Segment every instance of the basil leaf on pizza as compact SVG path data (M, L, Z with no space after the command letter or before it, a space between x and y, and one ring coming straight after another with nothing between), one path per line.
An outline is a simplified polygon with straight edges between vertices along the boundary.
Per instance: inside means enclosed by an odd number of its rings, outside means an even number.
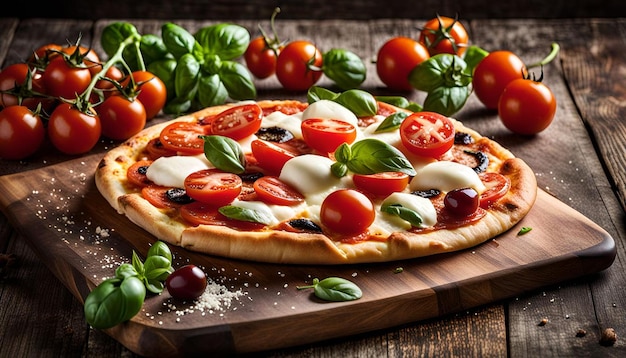
M235 141L227 137L215 135L209 135L207 136L202 136L204 143L204 152L207 159L217 168L227 172L238 174L245 172L245 156L239 144Z

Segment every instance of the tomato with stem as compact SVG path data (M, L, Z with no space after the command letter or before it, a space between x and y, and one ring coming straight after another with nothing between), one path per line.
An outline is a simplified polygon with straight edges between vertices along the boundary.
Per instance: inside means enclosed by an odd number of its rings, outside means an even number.
M410 73L417 65L430 58L430 54L424 45L408 37L396 37L387 41L379 50L377 54L376 67L378 76L383 83L389 88L395 90L409 91L413 89L408 79Z
M469 40L468 32L462 24L457 18L452 18L438 15L427 21L420 33L419 42L425 45L431 56L444 53L453 54L460 56L464 54L467 49Z
M142 103L137 99L130 99L126 98L121 95L115 95L109 97L96 107L101 121L102 133L107 138L115 140L125 140L141 131L145 127L146 121L146 111Z
M475 93L479 100L489 109L497 109L498 105L498 101L505 87L512 81L523 77L526 70L525 65L521 59L511 51L500 50L489 53L486 57L481 60L476 67L472 79L472 86Z
M455 133L454 125L451 120L447 117L435 112L417 112L404 119L400 127L400 135L402 144L411 152L420 156L427 157L438 158L446 152L453 146Z
M131 92L136 92L137 98L143 104L146 111L146 118L149 120L155 117L162 110L166 103L167 99L167 90L163 81L159 77L148 71L138 70L133 72L123 80L121 84L125 87L129 86L131 75L136 86Z
M13 105L5 108L0 111L0 158L11 160L20 160L28 157L32 155L42 146L45 136L45 129L42 120L38 114L33 112L26 106Z
M549 87L539 81L521 78L511 82L505 88L499 100L498 107L498 114L505 127L515 133L526 135L534 135L544 130L550 125L554 118L556 111L557 105L555 97Z
M61 103L51 114L48 123L48 135L53 145L62 152L70 155L83 154L90 151L97 143L102 133L100 118L94 113L86 113L71 104Z
M323 73L321 69L323 62L322 52L311 42L304 40L297 40L289 43L284 47L277 58L276 75L280 83L285 89L295 91L305 91L318 82Z
M27 107L32 110L36 110L37 106L41 103L43 109L47 111L51 109L55 101L54 99L44 97L46 92L42 77L42 73L25 63L15 63L4 68L0 73L0 91L4 91L0 96L2 106L6 107L14 105L22 105Z
M260 79L268 78L276 72L276 65L278 56L283 47L283 45L278 38L274 25L275 17L281 10L277 7L274 11L270 20L270 24L273 35L272 39L266 34L262 27L259 26L259 30L261 31L261 35L251 40L244 54L244 59L248 68L253 75Z
M79 64L73 64L68 61L62 56L58 56L51 60L46 67L42 77L46 89L46 93L52 96L68 99L73 99L84 92L90 84L92 78L90 69Z

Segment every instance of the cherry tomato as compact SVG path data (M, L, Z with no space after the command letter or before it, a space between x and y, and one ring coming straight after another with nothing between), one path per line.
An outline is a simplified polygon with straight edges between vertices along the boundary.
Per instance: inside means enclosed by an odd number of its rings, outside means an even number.
M61 52L63 48L61 45L54 43L49 43L41 46L34 50L33 53L29 58L28 62L31 63L39 61L43 61L45 62L54 57L54 56L58 56L58 52Z
M137 70L131 73L131 75L138 87L138 93L137 97L145 107L146 113L147 120L154 118L162 109L165 106L167 98L167 90L165 84L159 77L148 71ZM127 78L121 84L126 87L131 79Z
M329 194L322 203L320 210L320 215L321 223L333 232L344 235L357 235L366 231L373 222L375 218L375 211L374 206L368 197L356 190L350 189L340 189Z
M151 180L147 178L146 174L148 167L152 164L152 160L139 160L131 165L127 170L127 179L130 184L139 187L143 187L152 184Z
M205 169L190 174L184 179L184 184L187 195L196 200L218 207L226 205L230 203L241 193L242 187L242 179L236 174L225 172L215 169Z
M12 160L18 160L23 159L35 153L41 146L45 137L45 131L43 123L40 117L32 112L28 107L15 105L4 108L0 113L0 158Z
M463 55L467 49L469 37L466 28L456 19L443 16L438 16L426 22L420 33L419 42L426 46L431 56L442 53L455 54L459 56Z
M293 153L271 142L258 139L251 142L251 149L253 155L257 161L259 166L271 174L278 175L287 161L295 157L297 153Z
M14 90L21 93L28 85L28 72L31 72L30 83L33 91L39 94L45 94L46 92L42 78L42 73L31 68L26 63L17 63L8 66L0 72L0 91ZM35 97L33 93L26 91L25 95L22 99L21 105L25 106L32 110L36 109L40 102L45 110L50 110L55 100L41 97ZM6 107L14 105L18 105L18 96L7 93L0 94L1 106Z
M93 49L80 45L69 45L71 46L66 46L61 49L61 53L62 52L68 55L74 55L77 51L81 55L88 65L98 64L101 62L100 58L97 53Z
M377 54L376 69L380 79L389 89L408 91L413 89L408 79L410 73L417 65L430 58L428 51L424 45L414 40L407 37L396 37L387 41L379 50Z
M102 135L114 140L125 140L138 133L145 127L146 121L146 112L142 103L136 99L131 101L120 95L115 95L109 97L96 107L101 121L102 131Z
M351 124L341 120L321 118L310 118L301 122L302 137L308 146L325 155L329 153L333 153L341 144L345 143L349 144L353 143L357 135L356 128Z
M437 158L446 152L453 146L455 133L454 125L449 118L440 114L433 112L417 112L412 114L403 121L400 127L400 135L403 145L410 151L415 154L425 157Z
M444 205L447 211L454 216L461 217L466 217L471 215L478 209L480 200L479 194L472 188L461 188L452 190L445 195L444 200Z
M82 112L71 105L63 103L56 107L50 116L48 123L48 135L53 145L63 153L72 155L85 153L91 150L97 143L102 133L100 118L96 115L90 115Z
M399 192L405 189L409 182L409 177L407 174L400 172L381 172L383 173L369 174L371 175L357 174L353 174L353 181L357 189L379 196L385 197L394 192Z
M122 71L116 66L111 66L103 76L108 79L114 80L118 82L123 80L124 76ZM108 93L115 93L115 87L114 83L108 80L104 79L99 79L94 87L104 90L108 90L107 94ZM98 64L91 68L92 77L100 74L103 68L102 64Z
M498 173L486 172L478 174L481 180L487 189L481 194L480 199L480 207L485 209L505 195L508 191L510 187L510 180L506 177Z
M247 137L257 132L261 125L263 114L263 112L259 105L253 103L236 106L228 109L217 115L211 119L211 134L225 136L235 140L239 140Z
M479 100L489 109L497 109L499 99L506 86L515 79L523 78L526 69L524 64L518 56L509 51L495 51L490 53L477 64L472 80L472 86L475 93Z
M192 264L188 264L177 269L168 276L165 283L168 291L173 298L184 300L191 300L197 298L203 294L207 285L207 280L204 271L198 267Z
M511 82L504 90L500 98L498 106L498 113L504 125L513 132L525 135L531 135L539 133L548 127L551 123L554 117L556 110L556 100L552 92L545 84L527 79L520 78Z
M196 123L186 122L173 122L165 127L160 134L159 140L166 149L182 153L188 155L200 154L204 152L204 141L200 136L207 134L209 130L207 127Z
M321 69L323 61L322 54L315 45L308 41L301 40L291 42L284 47L277 58L276 75L280 83L285 89L295 91L306 91L320 79L322 75ZM318 68L311 68L313 66Z
M269 204L288 206L296 205L304 201L304 197L298 191L282 181L278 177L272 176L263 176L254 182L253 187L260 199Z
M265 37L261 36L251 40L244 54L244 58L247 66L251 73L256 77L260 79L268 78L276 72L277 57L279 53L280 49L273 49L269 46Z
M43 82L45 86L47 94L56 97L60 97L68 99L74 99L79 94L83 93L90 83L91 79L91 73L88 68L74 67L70 67L62 56L59 56L50 61L43 75Z

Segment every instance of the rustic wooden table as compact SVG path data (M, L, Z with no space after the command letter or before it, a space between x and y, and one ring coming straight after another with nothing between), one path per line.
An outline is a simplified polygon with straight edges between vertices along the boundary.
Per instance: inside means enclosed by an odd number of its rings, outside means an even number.
M456 117L485 135L502 143L516 155L526 160L535 171L540 188L581 213L606 230L616 242L617 258L611 267L599 273L522 294L516 297L429 320L340 339L261 353L272 357L381 356L490 356L494 357L557 356L624 356L626 349L623 338L626 334L625 216L626 200L626 84L626 19L592 19L550 20L510 19L502 20L472 19L465 21L473 42L487 50L507 49L516 52L527 64L543 58L554 41L562 46L558 60L545 67L545 82L554 92L558 101L556 119L548 130L533 138L521 138L506 131L495 114L485 110L474 95ZM30 356L45 357L68 356L132 356L136 354L102 332L89 328L84 319L82 305L60 282L31 249L18 228L12 226L5 215L0 215L0 252L15 260L1 268L0 281L0 356ZM415 37L423 20L284 20L279 23L283 39L312 39L320 48L345 47L359 54L368 61L368 78L362 88L380 93L385 93L370 61L385 40L397 35ZM24 60L38 45L75 39L79 34L100 53L99 34L108 21L0 18L0 62L3 66ZM35 169L72 159L53 153L44 153L30 160L17 162L0 161L0 176ZM258 81L259 98L301 98L305 96L282 91L276 79ZM132 20L142 33L158 33L163 20ZM602 331L612 327L617 334L617 342L609 347L599 344ZM176 23L193 30L209 23L189 20ZM237 21L256 35L258 20ZM412 92L402 94L420 102L422 93ZM585 330L587 335L576 337L579 329ZM548 319L547 325L538 324L544 318ZM94 152L106 150L100 145ZM267 28L267 21L259 21Z

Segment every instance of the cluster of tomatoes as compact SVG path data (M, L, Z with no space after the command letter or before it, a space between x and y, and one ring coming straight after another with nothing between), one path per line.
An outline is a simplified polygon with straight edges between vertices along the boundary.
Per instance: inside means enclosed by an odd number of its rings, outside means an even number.
M146 71L137 71L127 74L114 64L102 63L94 50L78 45L46 44L37 49L27 61L10 65L0 71L0 86L1 96L0 127L3 133L0 137L0 159L19 160L31 156L41 148L47 138L60 152L70 155L82 154L91 150L103 136L112 140L125 140L143 129L147 121L157 115L164 106L167 94L165 86L159 78Z

